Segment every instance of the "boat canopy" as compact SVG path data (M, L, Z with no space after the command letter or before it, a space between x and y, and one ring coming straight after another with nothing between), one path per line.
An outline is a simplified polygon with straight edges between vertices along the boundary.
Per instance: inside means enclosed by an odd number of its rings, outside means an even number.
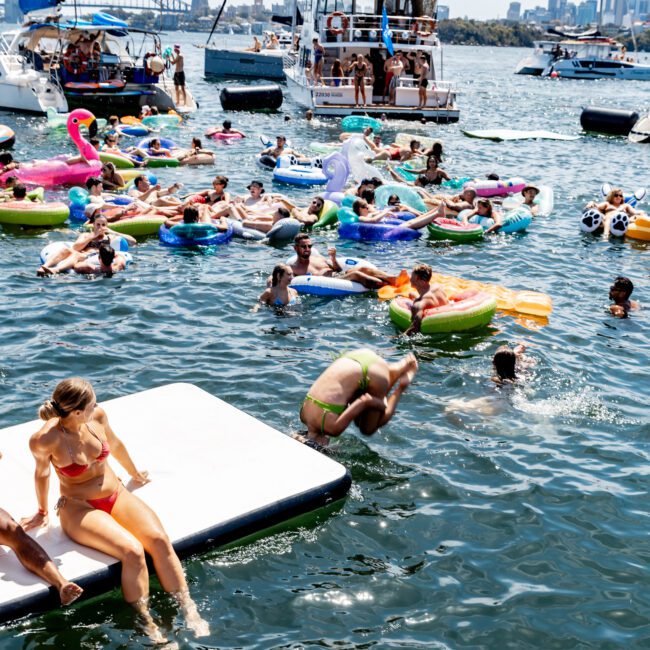
M19 6L22 12L26 14L34 11L38 11L43 9L47 9L54 8L59 4L61 4L62 0L19 0Z

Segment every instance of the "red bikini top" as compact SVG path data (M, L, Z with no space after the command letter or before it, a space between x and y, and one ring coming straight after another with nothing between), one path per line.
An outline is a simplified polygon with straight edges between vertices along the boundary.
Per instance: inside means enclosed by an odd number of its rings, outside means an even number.
M87 471L90 465L82 465L73 463L63 467L58 467L54 465L56 471L60 474L69 477L77 477ZM101 450L98 456L96 457L95 462L103 462L110 454L110 448L107 442L101 440L88 426L88 429L92 435L98 439L101 443Z

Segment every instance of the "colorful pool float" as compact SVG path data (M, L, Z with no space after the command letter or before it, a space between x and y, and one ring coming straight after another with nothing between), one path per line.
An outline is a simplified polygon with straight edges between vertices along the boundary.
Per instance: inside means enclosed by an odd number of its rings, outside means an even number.
M168 229L165 225L160 226L159 232L159 236L161 244L172 247L182 247L211 246L224 244L230 241L233 235L232 226L229 224L227 231L220 230L214 225L206 223L190 223L192 224L181 223Z
M361 132L368 127L371 127L375 133L379 133L382 128L382 121L370 117L357 115L350 115L343 118L341 122L341 127L344 132Z
M27 200L22 201L10 201L0 202L0 223L37 227L45 227L61 225L66 221L69 215L69 206L61 202L52 202L48 203L34 202Z
M639 215L629 226L625 234L629 238L646 241L650 241L650 218L646 215Z
M14 145L15 141L15 132L9 127L5 125L0 125L0 149L6 149L10 148Z
M440 284L447 295L455 295L468 290L482 291L495 297L498 309L523 315L546 317L552 313L552 298L546 294L527 290L516 291L493 283L485 283L436 273L432 274L431 284ZM379 289L378 296L380 300L391 300L397 296L410 297L418 296L415 290L408 282L397 286L388 285Z
M448 333L463 331L483 327L490 323L497 309L496 299L491 295L485 292L474 290L469 290L449 297L449 304L426 310L421 323L420 331L425 334ZM410 327L412 319L411 308L412 302L409 298L398 297L390 302L389 311L391 320L403 331Z
M428 224L427 228L431 239L461 243L465 243L474 242L483 239L483 228L477 224L465 224L454 219L442 218L438 218L433 222Z

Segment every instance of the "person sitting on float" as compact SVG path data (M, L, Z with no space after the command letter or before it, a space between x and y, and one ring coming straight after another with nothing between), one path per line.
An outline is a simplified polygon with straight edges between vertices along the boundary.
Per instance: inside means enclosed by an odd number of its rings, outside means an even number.
M609 237L611 220L614 215L619 212L624 212L634 220L636 216L646 214L642 211L637 210L625 202L625 198L621 188L614 188L609 191L604 202L599 203L589 202L585 207L586 210L592 208L597 210L603 214L603 233L605 237Z
M526 185L521 191L521 193L524 198L522 205L528 208L533 216L537 216L539 210L539 206L535 202L536 197L540 192L539 188L533 185Z
M13 201L21 202L27 200L27 189L25 185L21 183L17 183L13 186L12 191L13 197Z
M165 157L169 158L174 156L170 150L161 146L160 139L156 138L150 139L149 145L147 149L147 155L150 157L154 157L161 158Z
M409 172L418 176L423 176L426 180L428 185L441 185L444 180L451 180L451 179L447 172L439 167L439 161L435 156L431 155L427 157L425 167L416 169L414 168L409 168ZM390 173L395 176L395 171L391 168L389 168ZM396 178L400 178L398 174Z
M414 354L409 354L396 363L388 363L371 350L364 348L345 353L333 362L310 387L300 410L300 418L308 430L293 437L318 450L329 445L330 438L340 436L353 421L363 435L371 435L391 420L395 413L402 394L411 383L418 369L418 364Z
M308 163L309 159L293 149L288 147L286 143L286 138L283 134L276 137L276 145L268 147L260 152L260 156L270 156L277 161L278 158L283 155L288 155L292 154L297 157L299 161Z
M101 206L90 202L85 208L84 213L92 227L92 231L81 233L71 246L60 251L39 268L37 272L39 276L53 275L70 270L79 262L84 261L89 255L97 252L102 243L111 245L111 237L123 237L131 246L137 243L135 239L129 235L116 233L108 228L106 217L101 214Z
M381 223L386 217L390 217L392 213L391 209L377 210L373 211L367 201L363 199L356 199L352 207L353 211L358 217L360 223ZM431 223L436 219L445 216L444 206L439 206L412 219L403 221L403 227L418 230Z
M291 212L291 216L305 225L305 226L310 227L314 225L320 218L320 214L326 201L320 196L316 196L311 201L307 208L302 208L296 207Z
M485 232L485 233L497 231L501 226L501 216L499 212L495 210L492 201L486 198L479 198L476 202L474 209L464 214L462 218L462 223L468 224L471 218L475 216L479 217L481 219L491 219L494 221L494 225L490 226Z
M143 175L139 175L134 180L134 185L129 192L130 196L149 205L157 207L172 207L176 208L180 206L182 202L177 197L172 196L176 191L182 187L182 184L177 182L164 189L158 184L152 186L147 176Z
M203 190L195 194L196 197L200 197L206 206L212 206L216 209L222 208L226 208L228 203L231 201L231 195L226 191L229 181L228 177L221 175L216 175L212 182L212 189ZM224 209L224 215L228 210L229 209Z
M291 218L291 212L286 208L276 204L275 209L271 216L254 214L256 215L250 215L243 220L243 226L247 228L252 228L264 233L269 232L280 220Z
M310 275L328 277L338 277L359 283L369 289L377 289L388 284L396 284L400 276L393 276L379 269L360 265L344 271L337 259L337 250L333 246L328 248L328 259L317 253L312 253L312 242L310 236L305 233L299 233L294 239L294 248L297 258L295 262L291 265L294 275Z
M102 274L107 277L112 277L113 274L126 269L126 257L121 253L117 253L109 244L101 244L97 252L97 258L87 258L75 264L73 270L79 274Z
M176 215L166 220L165 225L168 229L176 225L183 224L205 223L213 225L219 229L224 231L228 229L228 224L224 217L216 220L212 217L209 210L203 205L186 205L181 215Z
M115 190L125 187L125 181L121 174L117 170L113 162L106 162L102 164L101 175L101 185L103 189L108 191Z
M206 133L206 135L211 136L218 133L239 135L242 139L246 137L245 133L237 129L232 129L232 122L229 120L224 120L221 127L210 128Z
M465 187L459 194L451 196L440 194L432 195L424 190L419 190L419 193L422 194L424 201L429 205L436 206L443 204L447 212L450 212L456 215L466 210L475 210L475 201L477 197L476 190L471 187Z
M266 195L262 181L253 180L247 187L250 193L248 197L237 196L229 203L227 211L231 217L241 221L261 216L266 216L271 212L276 210L276 203L284 204L278 195Z
M188 164L194 164L203 156L208 156L214 161L214 152L203 148L201 139L197 137L192 137L190 148L177 156L179 163L187 165Z
M278 264L273 268L271 285L259 297L259 303L279 307L296 304L298 301L298 292L289 286L294 276L291 267L286 264Z
M399 159L401 163L423 155L421 144L417 139L414 139L409 142L409 147L401 147L399 150ZM366 162L371 163L376 161L393 159L394 154L390 151L382 151L373 156L367 157Z
M413 269L410 278L410 282L414 289L418 292L418 296L413 300L411 307L411 324L404 334L409 336L416 333L420 332L421 324L427 310L437 307L449 304L447 297L442 287L437 284L431 284L432 272L432 268L426 264L417 264Z
M43 425L28 441L36 463L35 479L39 513L20 522L26 530L47 526L49 479L52 466L57 474L61 494L57 509L63 531L75 542L105 553L121 562L122 589L125 600L134 607L153 643L162 645L166 640L149 612L149 577L145 552L150 556L162 588L174 597L182 611L189 629L197 636L209 635L209 624L202 619L190 595L182 567L169 538L155 512L119 480L107 459L110 454L127 472L136 486L151 482L148 472L137 469L125 446L113 430L105 411L97 405L97 398L90 383L80 378L69 378L58 383L52 395L38 410Z

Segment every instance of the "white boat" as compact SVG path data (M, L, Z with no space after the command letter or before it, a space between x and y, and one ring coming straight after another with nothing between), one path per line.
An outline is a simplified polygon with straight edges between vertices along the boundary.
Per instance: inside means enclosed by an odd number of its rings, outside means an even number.
M263 49L258 52L253 52L243 48L234 48L206 46L204 61L204 73L206 77L235 78L250 78L275 79L280 80L284 79L283 58L286 50L274 49Z
M427 16L415 18L406 13L388 16L387 34L391 39L395 51L402 51L407 58L414 57L418 51L428 55L429 69L425 106L419 108L418 82L411 73L402 74L396 88L394 104L384 101L385 72L384 65L387 49L382 37L382 15L356 12L356 0L352 1L351 12L331 11L335 6L331 0L315 0L306 3L300 37L300 49L297 57L291 58L285 57L285 72L289 92L298 103L313 110L316 115L342 116L360 114L379 117L383 114L390 118L415 119L445 123L459 121L460 112L456 103L456 93L451 83L442 80L442 55L440 42L437 36L435 19ZM339 79L329 76L333 61L337 58L343 63L354 54L362 54L374 70L374 80L365 79L366 106L355 107L354 87L350 78ZM313 60L312 41L317 37L325 49L322 84L314 85L310 75L306 74L306 63Z
M51 107L62 113L78 107L86 108L99 115L114 113L122 115L138 114L142 105L156 106L160 111L174 110L184 113L194 112L198 107L187 86L185 105L176 105L173 85L163 58L160 41L157 34L140 30L130 31L126 23L101 12L93 15L92 21L68 20L57 13L46 16L29 15L21 29L3 34L0 42L0 109L44 113ZM21 10L28 11L49 6L55 0L20 0ZM143 41L139 46L134 43L136 36ZM132 50L144 55L131 54Z
M617 78L622 79L650 80L650 65L640 64L628 55L624 47L615 40L598 35L582 38L557 41L534 41L534 52L518 63L515 73L542 76L558 76L562 78L579 79Z

